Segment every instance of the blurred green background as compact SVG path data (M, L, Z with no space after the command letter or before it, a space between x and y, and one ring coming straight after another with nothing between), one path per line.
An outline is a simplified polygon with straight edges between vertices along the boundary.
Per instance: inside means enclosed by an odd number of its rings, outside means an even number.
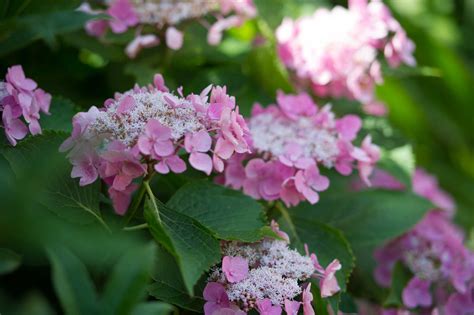
M155 72L162 72L172 89L183 85L186 93L198 92L210 83L227 85L230 94L235 95L244 115L248 114L255 100L266 105L274 100L276 89L292 90L284 70L277 58L272 40L272 32L284 16L296 17L308 13L321 6L346 5L346 1L300 0L255 0L260 13L259 18L229 32L220 46L211 48L205 41L205 31L199 27L187 26L183 50L174 53L162 46L143 51L136 60L129 60L123 53L124 46L134 35L130 33L108 37L106 45L86 35L81 27L88 17L72 11L81 1L33 0L3 0L0 4L0 73L5 73L7 66L22 64L27 76L37 81L40 87L53 94L52 116L40 120L45 129L70 131L70 119L75 112L100 104L116 91L128 90L134 83L148 84ZM385 83L377 89L377 96L389 106L391 127L383 127L383 135L389 137L383 145L410 143L413 147L417 163L438 177L442 187L453 195L458 205L456 220L469 234L474 225L474 53L474 0L387 0L394 13L416 44L417 68L392 71L385 76ZM23 159L11 152L0 158L0 247L12 248L21 253L22 258L3 253L10 258L10 267L0 266L6 270L21 260L21 268L0 279L0 306L8 310L7 314L46 314L60 311L59 303L53 292L43 248L59 242L75 249L102 284L106 282L108 271L126 249L148 242L142 234L114 234L113 239L98 226L68 224L36 204L44 184L44 178L54 178L55 174L68 172L70 167L49 142L41 152L38 147L22 149ZM359 106L350 102L336 102L334 110L360 112ZM368 130L387 125L385 120L368 117L364 125ZM118 219L109 211L102 214L112 226ZM267 38L263 44L253 45L255 36ZM106 200L94 200L105 208L109 206ZM55 135L56 146L66 134ZM11 169L12 160L17 162L17 169Z

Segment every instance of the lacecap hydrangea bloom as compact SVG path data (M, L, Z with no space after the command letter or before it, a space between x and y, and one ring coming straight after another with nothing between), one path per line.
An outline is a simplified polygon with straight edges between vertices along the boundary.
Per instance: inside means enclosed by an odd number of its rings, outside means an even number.
M328 178L320 174L319 167L334 168L341 174L349 176L354 168L358 168L360 177L369 185L368 179L376 162L380 157L380 149L372 143L370 135L364 138L359 148L353 144L362 124L360 118L354 115L347 115L337 120L329 105L319 109L308 94L288 95L278 91L277 104L263 108L258 104L254 105L248 124L252 140L251 153L239 154L227 160L227 167L220 181L236 189L243 189L244 193L256 199L262 199L270 201L280 199L287 205L297 205L301 200L306 200L313 204L319 200L318 192L326 190L330 184Z
M82 11L93 14L105 13L110 16L111 20L96 20L86 23L86 31L93 36L102 37L109 29L114 33L121 33L133 28L136 32L135 37L126 48L126 53L130 58L134 58L142 48L153 47L160 43L159 35L163 33L167 46L172 49L177 50L182 47L184 33L178 29L185 22L191 20L197 20L208 29L208 44L215 45L220 43L224 31L230 28L239 26L246 20L256 15L256 9L252 0L189 0L185 1L175 0L106 0L106 10L93 10L87 2L80 7ZM210 25L208 16L214 17L214 22Z
M113 99L106 100L102 108L92 107L86 112L80 112L73 117L73 133L61 146L60 151L69 151L68 156L73 166L71 176L80 178L80 186L92 183L100 177L109 185L109 193L117 213L122 214L127 210L133 192L138 186L133 180L155 172L165 174L169 172L180 173L186 170L186 164L183 159L184 153L188 153L188 160L191 166L209 175L214 170L221 173L224 169L224 161L237 153L247 153L249 148L247 140L248 134L247 126L236 105L234 97L227 95L225 87L215 87L209 86L198 95L192 94L185 97L182 92L182 87L178 89L177 95L168 90L161 75L155 75L154 84L144 87L136 86L132 89L123 93L117 93Z
M399 23L392 16L388 7L379 0L349 0L349 9L337 6L331 10L324 8L316 10L313 15L302 17L296 20L285 18L276 31L279 56L286 67L293 71L299 84L310 86L316 95L323 97L329 96L337 98L344 97L358 100L364 104L364 109L373 114L384 114L385 110L384 105L374 99L374 86L382 82L381 62L378 60L384 58L389 65L394 68L404 64L411 66L415 65L413 54L415 46Z
M26 77L21 65L17 65L9 67L4 81L0 81L0 110L2 113L2 121L1 126L5 129L5 134L9 142L14 146L17 144L17 140L21 140L30 132L34 135L41 134L41 128L39 121L41 112L48 114L51 101L51 95L37 87L37 83L31 79Z
M392 280L392 273L395 263L400 262L412 272L413 276L403 290L402 299L406 309L406 314L410 314L410 309L419 308L427 314L438 314L455 315L472 314L474 310L474 253L464 246L464 236L460 229L453 224L450 219L454 212L454 203L450 197L440 189L435 178L419 168L414 175L412 184L414 192L432 201L437 208L431 211L411 230L400 237L390 242L375 252L377 267L375 271L375 279L380 285L388 287ZM372 178L372 182L374 186L397 190L404 189L403 185L383 171L377 170ZM396 314L403 310L386 310L384 314Z
M315 254L309 254L307 247L305 257L297 251L288 247L289 239L287 234L279 230L278 225L272 221L272 227L283 239L266 238L257 243L223 242L221 248L223 256L222 263L214 267L209 277L203 295L205 300L204 311L206 315L219 314L244 314L254 309L261 314L270 315L280 315L283 308L287 314L297 314L301 307L305 315L315 315L311 304L313 297L309 280L313 278L319 280L320 291L323 298L331 296L340 290L335 274L342 267L338 260L334 259L325 269L321 266Z

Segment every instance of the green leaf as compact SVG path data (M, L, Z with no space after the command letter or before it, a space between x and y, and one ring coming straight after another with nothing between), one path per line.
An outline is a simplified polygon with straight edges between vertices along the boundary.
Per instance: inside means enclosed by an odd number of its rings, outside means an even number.
M341 192L335 192L325 196L314 206L304 202L297 207L291 209L291 216L303 220L308 217L317 217L322 222L342 231L351 244L355 252L361 247L378 246L385 242L402 234L413 227L424 215L427 211L433 207L429 201L410 192L400 191L390 191L376 189L351 193L345 193L342 197Z
M411 272L399 262L397 262L394 267L392 275L392 281L389 293L383 304L384 307L389 308L399 308L404 306L402 299L402 292L412 277L413 276Z
M282 217L280 221L282 228L289 234L292 246L296 246L302 251L304 243L308 245L310 252L314 252L317 256L320 263L325 267L334 259L338 259L342 266L342 271L335 273L342 291L346 291L346 284L354 267L354 257L348 242L340 231L313 218L317 217L309 214L302 217L294 216L293 209L287 210L280 206L280 210L282 213Z
M159 315L168 314L172 313L175 309L172 305L166 303L160 302L148 302L144 303L141 303L135 306L131 313L131 315Z
M218 240L213 237L208 230L197 221L191 217L171 209L163 204L157 198L147 196L145 202L145 208L144 215L149 227L151 233L157 242L163 245L168 251L174 255L180 268L187 291L192 295L194 286L203 273L220 260L220 250Z
M70 315L76 315L83 314L85 315L97 313L97 297L95 289L84 264L70 251L65 247L48 247L48 256L52 266L52 281L57 295L60 301L64 313Z
M61 217L71 222L87 224L96 220L108 230L110 230L101 216L99 205L100 193L100 182L98 181L84 187L79 186L77 182L68 175L64 175L48 185L47 189L43 197L42 202L47 208Z
M154 244L133 248L125 253L114 267L111 275L106 284L103 295L101 300L101 304L104 308L103 312L109 314L129 314L138 302L142 301L146 295L146 291L150 277L154 256Z
M188 293L184 284L180 270L174 257L162 248L160 247L156 252L153 276L155 283L151 285L148 290L150 295L165 302L176 305L187 310L199 313L202 312L204 302L201 296L191 297Z
M280 89L286 92L291 92L294 90L289 80L288 73L279 60L274 47L272 44L268 43L253 49L248 58L246 66L251 77L257 81L262 88L266 91L268 95L274 96L276 92L275 91Z
M189 216L195 219L215 234L217 238L228 240L238 240L248 242L258 241L261 237L260 229L265 225L262 219L263 214L261 205L253 199L244 195L240 191L233 190L217 185L205 180L199 180L187 184L177 191L167 203L169 207Z
M76 113L73 102L68 99L61 97L53 96L50 108L50 115L43 115L41 118L41 125L43 130L48 130L63 131L70 132L72 129L72 118Z
M0 23L0 41L2 41L0 48L0 56L2 56L24 47L33 42L41 39L45 41L51 46L57 45L55 36L67 33L83 28L85 23L91 19L97 18L97 16L90 15L79 11L72 10L70 11L61 11L42 14L34 14L11 19Z
M77 180L70 178L71 167L65 155L58 152L58 148L67 135L61 132L51 132L45 131L43 135L31 137L21 142L15 147L5 148L3 152L19 181L25 181L27 186L23 189L30 191L30 199L41 203L60 217L74 223L87 224L97 221L108 229L101 216L99 207L100 187L99 181L84 187L79 186Z
M342 293L340 297L340 303L339 307L340 311L344 313L345 314L358 314L358 310L357 305L353 297L347 293Z
M0 248L0 275L5 274L12 272L18 268L21 263L21 256L10 250L6 248Z

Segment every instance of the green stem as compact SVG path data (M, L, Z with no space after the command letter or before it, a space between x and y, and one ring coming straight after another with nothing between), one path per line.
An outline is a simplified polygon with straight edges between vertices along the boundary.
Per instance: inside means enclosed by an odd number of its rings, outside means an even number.
M146 223L142 223L144 224L134 225L136 226L124 227L123 230L126 231L134 231L148 228L148 224Z
M287 223L290 230L296 240L301 243L301 241L296 231L296 228L289 214L287 209L280 203L282 202L276 202L275 204L275 208L280 212L283 218Z
M146 190L151 201L153 205L154 209L156 209L157 215L157 219L161 225L161 219L159 214L159 210L158 206L156 202L156 198L153 193L150 186L148 181L144 181L143 185L145 186Z
M126 216L123 221L123 226L126 226L135 215L140 205L146 190L143 182L137 194L137 196L133 203L130 211L128 211Z

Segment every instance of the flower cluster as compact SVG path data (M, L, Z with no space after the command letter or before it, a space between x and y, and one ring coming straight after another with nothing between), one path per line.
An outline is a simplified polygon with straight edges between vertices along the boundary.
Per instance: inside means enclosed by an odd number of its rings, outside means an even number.
M338 6L331 10L319 9L311 16L304 17L294 20L286 18L277 30L278 50L281 60L289 69L294 70L299 82L303 84L308 84L318 96L345 97L358 100L363 103L366 110L374 114L384 114L384 106L374 99L374 86L382 81L381 65L377 58L382 52L390 67L397 67L403 63L412 66L416 64L413 56L414 44L407 36L400 24L393 18L388 8L380 0L349 0L349 9Z
M37 87L37 83L31 79L25 77L23 69L21 65L16 65L8 68L5 81L0 81L0 110L2 113L2 126L5 130L6 137L13 146L17 145L17 141L22 139L28 134L28 128L32 135L41 134L41 127L39 123L40 116L40 112L48 114L51 100L51 95L47 93L43 90ZM29 125L26 127L25 121ZM23 116L23 120L19 119Z
M454 210L454 204L449 196L438 187L436 179L420 169L415 172L413 179L413 188L414 192L430 200L439 208L431 211L411 230L400 237L390 242L375 252L377 267L375 271L375 277L378 283L383 286L390 286L391 276L395 263L400 262L412 272L413 276L403 291L402 296L403 302L407 309L420 308L429 313L436 310L448 315L468 314L474 310L474 301L471 293L474 288L474 254L463 245L464 238L461 232L449 219ZM377 170L372 181L373 185L389 189L403 189L403 186L387 173ZM396 310L387 310L385 314L396 314Z
M260 314L275 315L281 314L283 306L287 314L297 314L302 304L305 315L314 314L311 304L313 297L311 291L311 283L303 283L312 278L318 278L322 297L328 297L340 291L335 274L342 266L337 259L330 263L327 268L323 268L319 263L315 254L309 254L306 246L306 256L302 256L299 252L288 247L289 239L285 232L280 231L276 223L272 221L272 227L278 234L283 236L281 240L266 238L259 242L255 243L223 242L222 247L223 258L221 264L213 269L203 294L206 301L204 309L206 315L227 313L232 314L243 314L253 309L257 310ZM295 299L301 295L301 302Z
M130 42L126 49L126 53L130 58L134 58L142 48L152 47L158 45L160 40L155 31L164 31L166 43L169 48L176 50L180 49L183 43L183 33L175 27L187 20L198 20L209 29L208 36L208 44L217 45L221 40L223 32L229 28L240 26L245 20L256 16L256 8L251 0L190 0L186 1L168 0L108 0L106 11L92 10L87 2L80 7L82 11L93 14L105 13L110 16L111 20L96 20L86 23L86 30L90 35L100 37L110 28L113 33L122 33L131 28L137 30L134 40ZM217 20L211 25L203 18L211 13ZM151 29L149 34L143 34L145 26Z
M325 190L329 185L328 178L320 174L319 169L321 165L328 168L334 167L340 174L349 175L354 167L358 168L361 178L369 185L368 177L380 156L379 148L371 143L370 135L364 139L360 148L353 145L353 141L356 137L361 126L361 119L354 115L347 115L337 120L329 105L319 109L308 94L303 93L296 95L287 95L278 91L277 104L263 109L259 104L255 105L248 123L252 139L252 153L238 155L228 160L226 170L221 179L227 185L237 189L243 188L244 192L256 199L272 200L281 199L288 205L295 205L304 199L315 204L319 199L318 192Z
M191 94L185 97L182 93L182 88L178 88L178 95L169 92L161 75L155 75L154 84L147 87L136 86L132 89L123 93L117 93L113 99L106 100L103 108L91 107L88 112L82 112L74 115L72 135L61 146L60 151L70 151L68 156L73 166L71 177L80 177L80 185L90 184L100 177L110 186L109 191L117 213L122 214L127 210L131 195L137 187L132 180L154 171L163 174L170 172L179 173L185 171L186 165L182 158L182 153L189 152L189 163L196 169L204 172L209 175L213 169L219 172L224 171L224 161L236 153L248 152L247 136L248 132L246 124L235 103L235 98L227 95L225 87L208 87L199 95Z

